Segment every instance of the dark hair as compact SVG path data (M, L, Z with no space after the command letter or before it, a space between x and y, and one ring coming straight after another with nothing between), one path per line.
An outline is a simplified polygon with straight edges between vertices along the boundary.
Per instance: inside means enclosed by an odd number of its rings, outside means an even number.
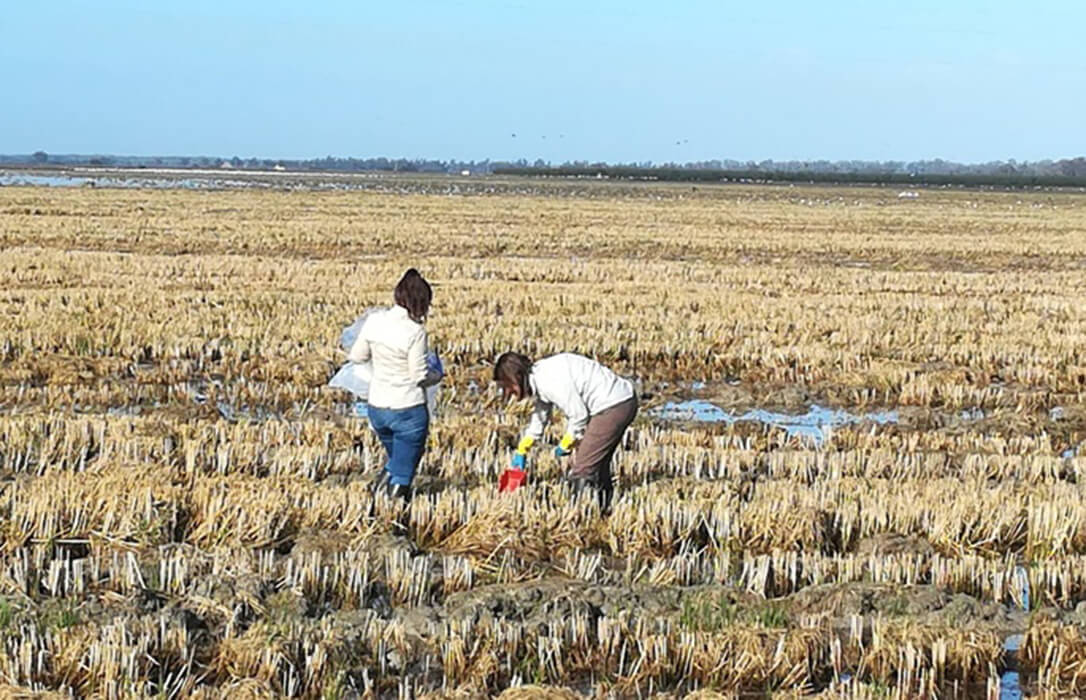
M432 290L429 284L415 268L409 268L395 287L394 298L396 304L405 308L412 319L420 324L428 312L432 301Z
M502 385L511 384L519 388L520 392L520 398L524 398L532 394L529 382L529 377L533 364L530 358L522 354L511 352L506 352L499 356L494 366L494 380Z

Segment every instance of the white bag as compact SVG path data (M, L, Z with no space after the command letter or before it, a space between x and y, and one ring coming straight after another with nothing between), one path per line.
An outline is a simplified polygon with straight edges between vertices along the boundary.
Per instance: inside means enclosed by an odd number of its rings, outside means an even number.
M366 319L376 311L385 310L386 307L371 307L364 312L352 323L344 328L341 333L340 342L341 347L345 352L349 352L362 328Z
M352 393L361 401L367 401L369 385L372 379L372 362L360 363L346 362L329 382L329 386L346 390Z

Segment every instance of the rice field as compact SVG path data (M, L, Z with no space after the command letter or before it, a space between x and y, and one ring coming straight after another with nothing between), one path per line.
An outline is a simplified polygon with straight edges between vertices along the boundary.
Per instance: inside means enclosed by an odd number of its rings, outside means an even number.
M1086 199L1082 192L926 190L907 198L890 189L398 177L375 179L356 189L285 185L190 189L0 186L0 696L373 698L1062 697L1086 694ZM538 357L561 351L582 352L635 379L644 407L615 460L616 498L610 517L572 496L549 449L535 449L529 485L509 495L496 490L530 406L503 403L490 379L493 358L511 348ZM367 307L391 303L391 286L412 265L435 284L429 332L447 370L413 502L406 508L369 492L384 453L348 394L326 385L340 365L339 332ZM767 417L807 417L800 431ZM810 417L831 413L847 418L825 425Z

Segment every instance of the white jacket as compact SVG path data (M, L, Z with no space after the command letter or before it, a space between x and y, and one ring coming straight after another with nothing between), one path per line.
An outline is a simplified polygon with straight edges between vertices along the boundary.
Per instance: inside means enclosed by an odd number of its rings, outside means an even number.
M426 403L424 388L437 382L441 378L427 369L428 338L424 326L412 320L404 307L397 305L375 312L366 320L348 354L348 360L360 364L372 360L373 374L369 389L368 402L373 407L389 409L403 409Z
M550 418L552 407L557 406L567 418L567 433L579 440L584 434L589 418L634 396L634 389L631 382L615 374L612 370L589 358L574 353L560 353L535 362L528 379L535 399L535 406L525 435L539 441Z

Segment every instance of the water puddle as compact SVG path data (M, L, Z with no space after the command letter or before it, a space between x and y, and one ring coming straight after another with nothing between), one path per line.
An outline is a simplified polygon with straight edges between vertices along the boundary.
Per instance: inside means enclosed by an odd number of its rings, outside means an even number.
M129 417L140 416L142 412L142 407L138 405L129 405L127 406L116 406L107 408L106 414L112 416L118 416Z
M283 420L282 416L272 411L259 407L242 406L238 407L227 401L219 400L216 405L219 415L225 420L231 423L263 423L272 420Z
M59 174L45 175L24 173L0 172L0 187L11 186L74 187L90 186L114 188L141 189L198 189L221 188L233 186L246 186L244 182L236 182L212 178L179 178L135 176L128 177L102 176L93 177L70 174Z
M1019 673L1016 671L1005 671L1000 678L1000 700L1020 700L1024 697L1021 689Z
M1000 676L1000 700L1019 700L1024 697L1021 687L1021 677L1018 668L1018 653L1024 641L1024 633L1015 633L1005 638L1003 646L1006 670ZM1030 584L1027 570L1021 566L1015 566L1014 583L1018 593L1017 602L1022 610L1028 613L1030 609Z
M773 427L784 429L789 437L796 436L813 442L818 445L828 438L834 427L871 421L880 424L897 423L899 419L896 411L855 414L842 410L831 410L813 404L806 414L794 415L756 409L737 415L705 400L694 399L681 402L671 402L649 412L665 420L732 424L740 422L760 422Z
M89 169L80 168L74 171L62 171L43 174L18 170L0 170L0 186L89 187L132 189L286 189L306 191L387 191L408 192L414 189L401 187L393 189L378 181L371 180L374 176L362 173L318 174L303 172L284 173L264 171L239 171L231 175L216 171L180 170L136 169L126 170L122 168L99 173ZM455 186L446 194L456 194L460 191ZM414 187L418 190L433 191L434 188Z
M0 173L0 186L38 186L61 187L80 187L90 182L91 178L57 175L41 175L5 173Z
M1017 670L1017 654L1024 640L1024 634L1012 634L1005 639L1003 647L1010 668L1002 673L1000 679L1000 700L1019 700L1023 697L1020 674Z

